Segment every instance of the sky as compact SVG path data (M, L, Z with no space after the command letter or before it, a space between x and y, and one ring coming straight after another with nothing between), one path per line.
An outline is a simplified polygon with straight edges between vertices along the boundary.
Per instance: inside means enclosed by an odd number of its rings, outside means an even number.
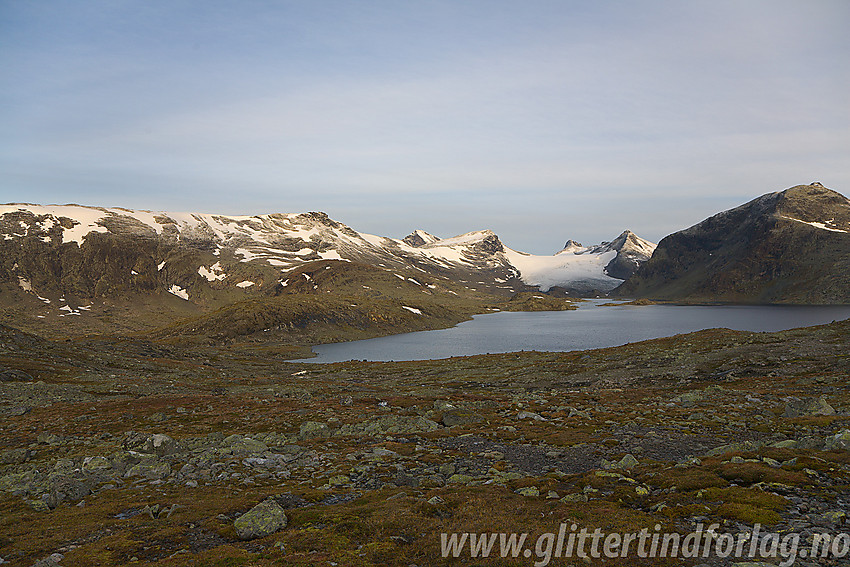
M417 228L444 237L489 227L512 249L551 255L571 239L590 244L612 239L626 228L653 241L760 195L815 181L850 196L850 3L845 0L576 1L566 0L288 0L266 1L0 0L0 202L61 203L230 214L322 211L362 232L400 238Z

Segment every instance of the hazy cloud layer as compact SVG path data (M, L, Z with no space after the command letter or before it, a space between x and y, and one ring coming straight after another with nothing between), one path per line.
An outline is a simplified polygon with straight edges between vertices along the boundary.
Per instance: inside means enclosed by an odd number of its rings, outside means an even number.
M3 3L0 12L0 201L66 202L231 213L322 210L362 231L400 237L417 227L442 236L491 227L513 248L552 253L569 237L589 242L612 238L627 227L652 240L763 193L816 180L846 194L850 191L850 104L846 103L850 86L850 3L841 0L806 2L435 2L99 2Z

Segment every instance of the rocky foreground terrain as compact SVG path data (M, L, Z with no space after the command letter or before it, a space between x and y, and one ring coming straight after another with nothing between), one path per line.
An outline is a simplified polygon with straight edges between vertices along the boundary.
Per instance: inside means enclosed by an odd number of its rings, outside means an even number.
M536 557L441 557L440 533L527 532L532 543L537 534L557 531L560 523L632 533L643 528L690 533L700 524L719 523L721 532L747 532L759 523L771 532L800 532L802 549L816 532L843 533L850 508L850 321L825 326L777 333L753 333L713 330L606 349L566 353L529 352L418 362L311 365L285 362L288 350L259 340L204 344L165 340L82 338L52 341L2 325L0 332L0 563L25 566L162 565L533 565ZM603 562L607 565L768 565L781 560L717 558L642 559L632 556ZM803 566L847 564L847 558L797 559ZM556 565L604 564L601 559L554 559Z

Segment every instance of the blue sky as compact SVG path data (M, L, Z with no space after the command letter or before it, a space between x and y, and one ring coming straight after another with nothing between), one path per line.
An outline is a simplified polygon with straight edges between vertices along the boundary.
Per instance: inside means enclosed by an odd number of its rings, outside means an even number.
M0 1L0 202L68 203L237 214L321 210L361 231L400 238L417 227L441 236L490 227L513 249L552 254L570 237L588 244L611 239L627 228L653 240L764 193L816 180L848 196L850 183L850 1L650 1L612 2L464 0L252 1Z

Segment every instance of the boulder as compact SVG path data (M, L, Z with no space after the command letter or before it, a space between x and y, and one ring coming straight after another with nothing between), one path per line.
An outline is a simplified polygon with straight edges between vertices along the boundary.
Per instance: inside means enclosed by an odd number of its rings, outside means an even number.
M92 492L90 487L80 479L60 473L52 473L49 480L50 488L49 494L47 498L47 503L50 508L54 508L63 502L75 502L81 500L87 496Z
M168 477L171 473L171 466L167 463L140 463L131 467L124 475L125 478L136 476L140 476L152 480L159 480Z
M850 429L845 429L832 436L826 438L826 441L824 446L824 450L831 451L843 450L844 451L850 451Z
M144 453L155 454L161 457L175 454L181 452L181 448L179 442L167 435L158 433L147 438L142 446L139 450Z
M83 460L82 469L85 472L100 472L108 470L112 468L111 462L106 458L102 456L96 456L94 457L87 457Z
M385 434L402 435L429 432L440 428L439 424L434 421L421 416L398 416L391 415L374 418L360 423L343 425L338 431L337 435L380 435Z
M329 427L326 423L313 421L307 421L301 424L299 432L299 440L307 440L331 437L331 431Z
M638 460L631 454L627 454L616 464L617 468L624 470L628 470L632 468L638 464Z
M458 409L444 411L442 418L442 424L447 427L452 427L458 425L464 425L477 423L485 420L481 415L470 410Z
M234 527L239 538L243 540L248 540L267 536L276 532L287 526L287 518L284 510L273 498L269 498L257 505L234 521Z
M782 417L791 418L813 416L831 416L836 414L835 410L826 400L823 395L819 398L804 398L802 399L794 397L788 399L784 412Z
M268 445L262 441L236 434L226 437L222 442L223 447L229 448L229 452L236 456L246 457L252 455L263 454L269 450Z
M0 368L0 382L33 382L33 377L26 372L16 369Z

